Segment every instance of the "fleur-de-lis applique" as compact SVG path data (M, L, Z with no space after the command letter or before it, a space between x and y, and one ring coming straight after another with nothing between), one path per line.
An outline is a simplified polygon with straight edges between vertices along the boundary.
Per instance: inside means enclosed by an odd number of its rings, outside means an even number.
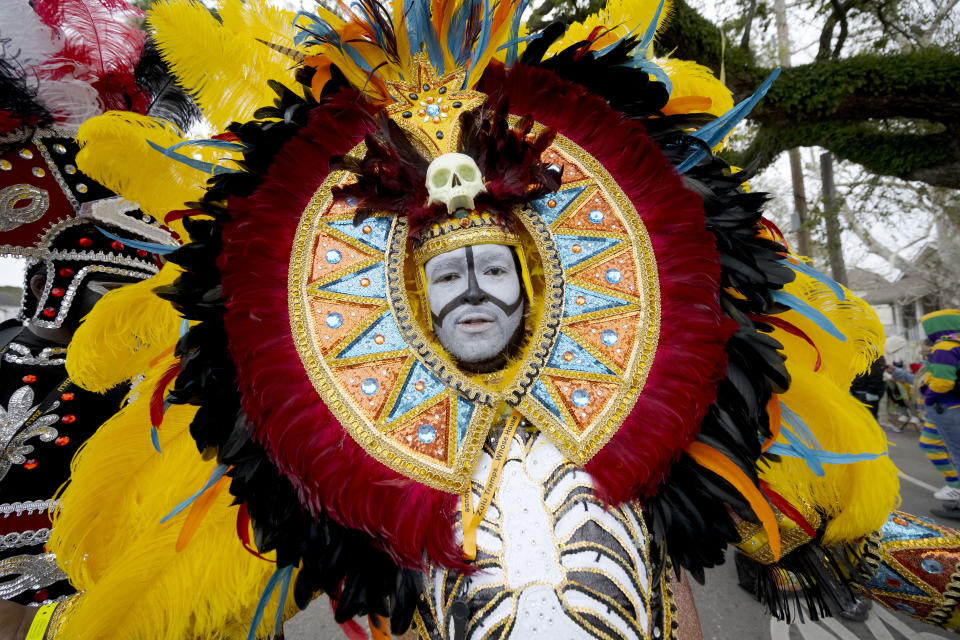
M26 385L13 392L5 408L0 404L0 446L2 450L0 457L0 481L4 478L12 465L26 462L25 456L33 451L33 446L24 443L30 438L39 437L41 441L48 442L54 440L58 435L57 430L50 426L59 421L59 416L49 413L59 407L59 402L54 402L45 414L34 420L24 427L37 408L34 404L34 392L31 386Z

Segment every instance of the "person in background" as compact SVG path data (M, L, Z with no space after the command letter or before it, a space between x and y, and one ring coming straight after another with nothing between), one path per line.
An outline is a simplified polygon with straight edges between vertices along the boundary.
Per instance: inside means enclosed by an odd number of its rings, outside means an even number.
M851 394L868 406L873 416L877 419L880 400L886 389L883 376L886 365L885 360L882 356L871 364L870 368L867 372L856 377L851 386Z

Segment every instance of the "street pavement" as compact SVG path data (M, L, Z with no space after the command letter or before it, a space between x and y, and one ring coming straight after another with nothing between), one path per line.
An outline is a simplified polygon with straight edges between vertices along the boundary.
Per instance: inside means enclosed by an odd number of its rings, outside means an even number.
M737 586L732 551L725 564L707 572L705 585L692 584L705 640L936 640L958 636L890 612L876 605L872 607L868 619L860 624L836 618L828 618L817 622L793 623L789 625L773 620L751 596ZM933 517L929 510L942 504L932 497L932 492L943 485L942 478L917 448L918 431L909 429L901 433L887 432L891 458L901 471L902 510L913 514ZM321 598L285 624L285 635L288 640L342 640L346 637L333 621L330 606L325 598ZM945 525L958 525L947 521L938 521Z

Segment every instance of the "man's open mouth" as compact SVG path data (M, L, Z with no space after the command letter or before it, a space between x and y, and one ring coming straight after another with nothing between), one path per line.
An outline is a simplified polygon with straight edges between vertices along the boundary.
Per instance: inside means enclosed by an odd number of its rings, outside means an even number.
M494 318L485 314L470 314L457 321L457 326L460 328L469 332L478 332L484 330L494 323Z

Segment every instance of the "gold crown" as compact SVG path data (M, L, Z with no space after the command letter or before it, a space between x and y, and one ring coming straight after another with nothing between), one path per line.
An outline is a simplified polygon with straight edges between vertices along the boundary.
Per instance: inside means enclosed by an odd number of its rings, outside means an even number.
M481 92L462 90L466 74L465 69L459 68L440 77L423 52L414 57L410 82L388 82L387 85L395 102L386 108L387 115L412 136L426 157L431 160L445 153L457 151L461 133L460 114L482 105L487 96Z
M482 212L475 211L468 214L446 218L424 226L414 238L413 256L416 264L422 266L433 257L466 246L480 244L500 244L520 247L521 242L520 237L505 219L499 215L488 211Z

